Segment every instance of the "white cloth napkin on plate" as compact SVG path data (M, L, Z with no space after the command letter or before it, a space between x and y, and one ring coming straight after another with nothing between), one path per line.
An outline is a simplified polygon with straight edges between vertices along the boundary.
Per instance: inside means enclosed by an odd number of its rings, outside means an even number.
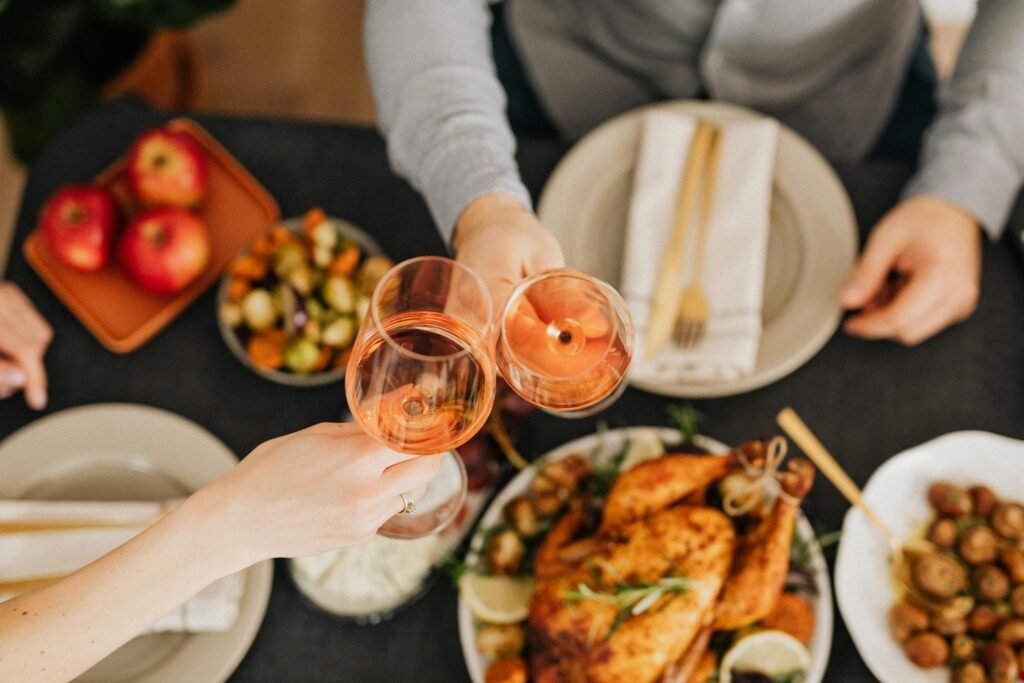
M722 132L716 191L708 228L702 287L709 300L711 312L704 341L694 349L684 350L670 341L650 360L643 357L645 335L652 309L653 295L673 228L678 193L697 119L681 112L652 109L644 113L642 135L628 219L621 290L633 317L637 335L637 354L629 371L633 379L663 384L667 382L712 383L735 380L754 371L762 329L761 316L772 180L778 125L773 119L716 123ZM697 229L696 211L688 227L679 291L689 284Z
M129 540L158 519L169 506L177 502L87 502L2 500L0 504L0 602L13 597L23 590L25 583L58 578L81 568ZM146 632L179 631L198 632L223 631L232 627L238 617L240 600L244 591L244 574L238 573L220 579L154 623Z

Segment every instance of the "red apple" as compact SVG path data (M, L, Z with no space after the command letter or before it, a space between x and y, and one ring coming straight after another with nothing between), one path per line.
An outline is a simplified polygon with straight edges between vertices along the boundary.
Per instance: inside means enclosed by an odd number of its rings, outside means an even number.
M95 271L104 267L108 262L117 221L117 212L114 201L108 192L98 187L87 185L70 185L59 189L47 200L40 213L40 227L50 249L63 263L83 271Z
M145 211L137 215L127 226L118 245L118 255L121 266L131 279L148 291L159 294L174 294L184 289L198 277L208 263L210 251L207 229L201 219L189 211L175 207L164 207Z
M204 197L207 187L207 163L203 150L195 140L187 134L162 128L149 130L138 137L130 149L127 159L126 176L129 188L136 200L144 206L175 206L187 208L197 206Z

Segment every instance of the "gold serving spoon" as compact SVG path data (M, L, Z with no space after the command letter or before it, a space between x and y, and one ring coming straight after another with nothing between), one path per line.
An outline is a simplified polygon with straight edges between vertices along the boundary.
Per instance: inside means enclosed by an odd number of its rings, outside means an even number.
M938 611L950 603L929 596L916 587L911 578L911 565L913 557L938 551L937 546L925 539L914 539L904 542L893 532L863 500L862 492L792 408L787 407L777 414L777 423L851 504L860 510L885 538L890 548L890 566L897 594L933 613Z

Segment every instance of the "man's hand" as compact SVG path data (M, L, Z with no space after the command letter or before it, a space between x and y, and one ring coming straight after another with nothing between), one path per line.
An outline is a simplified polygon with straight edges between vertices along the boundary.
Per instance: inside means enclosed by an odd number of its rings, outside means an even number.
M476 199L462 213L457 224L453 242L456 259L472 269L483 278L490 292L496 308L495 314L500 315L510 292L523 278L547 270L564 266L564 258L559 244L552 234L512 196L493 192Z
M841 302L845 309L861 309L845 321L844 330L849 334L869 339L891 339L908 346L916 345L949 326L965 319L975 310L979 292L981 231L972 217L956 206L933 197L916 196L904 200L886 214L873 230L862 254L842 291ZM889 281L891 272L898 276L893 284Z
M0 283L0 399L7 398L19 390L23 390L29 406L37 410L43 409L47 402L47 380L43 359L53 335L52 329L18 287L12 283Z

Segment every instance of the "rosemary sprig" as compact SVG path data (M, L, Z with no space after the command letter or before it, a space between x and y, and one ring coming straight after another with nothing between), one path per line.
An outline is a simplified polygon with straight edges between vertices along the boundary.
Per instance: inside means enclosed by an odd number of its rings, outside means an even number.
M672 405L668 406L667 411L670 419L682 434L683 443L692 444L699 433L699 428L700 422L704 419L704 415L693 407L692 403L687 403L680 405Z
M684 577L663 577L657 581L637 584L618 584L606 590L595 590L584 582L578 583L576 589L564 592L562 598L569 602L578 602L588 600L616 607L618 611L607 636L611 637L628 617L642 614L658 602L662 596L669 595L673 597L686 592L689 587L689 581Z

